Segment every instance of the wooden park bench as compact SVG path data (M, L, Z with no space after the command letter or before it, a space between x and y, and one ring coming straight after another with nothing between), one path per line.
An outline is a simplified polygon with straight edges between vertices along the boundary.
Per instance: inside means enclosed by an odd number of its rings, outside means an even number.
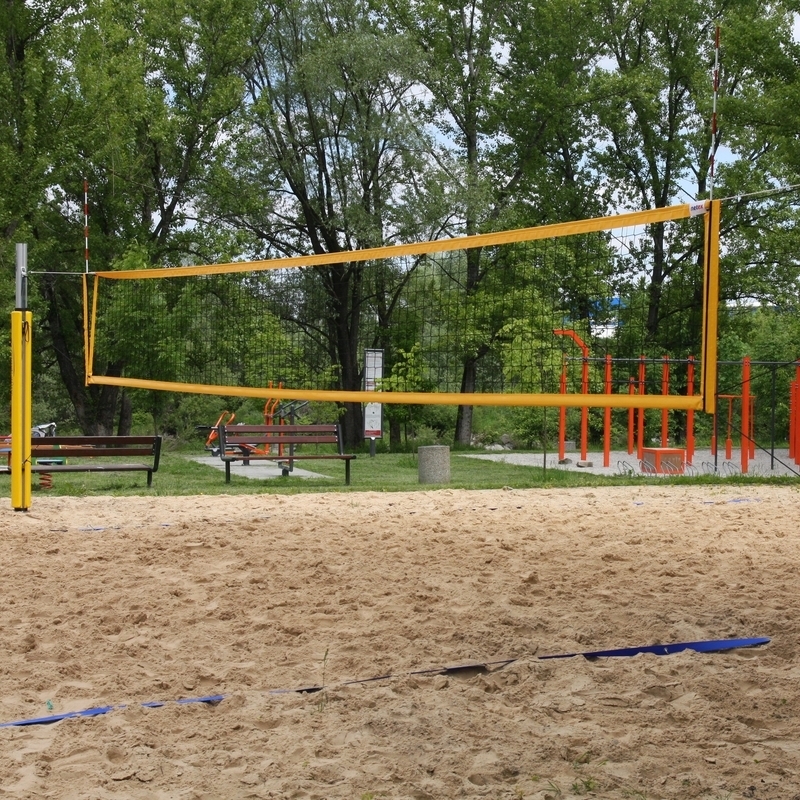
M35 437L31 439L32 473L78 472L111 472L142 471L147 472L147 486L152 486L152 474L158 470L162 440L161 436L56 436L52 437ZM132 463L109 460L118 458L139 459L149 459L146 463L140 462ZM10 472L10 467L3 465L0 472Z
M219 437L220 457L225 464L226 483L230 483L230 468L232 462L241 461L246 465L255 460L269 460L280 464L283 476L289 476L295 461L314 459L335 459L345 461L345 483L350 486L350 463L357 455L345 454L343 450L340 425L336 424L271 424L267 425L219 425ZM334 444L337 452L296 452L298 446Z

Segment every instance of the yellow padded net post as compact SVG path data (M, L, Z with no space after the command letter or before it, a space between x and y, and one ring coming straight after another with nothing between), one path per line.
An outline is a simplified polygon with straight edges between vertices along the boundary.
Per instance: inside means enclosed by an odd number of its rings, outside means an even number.
M31 434L32 400L31 396L32 316L27 309L27 247L23 244L17 244L17 309L11 313L11 383L12 387L11 408L11 503L15 511L28 511L31 501Z

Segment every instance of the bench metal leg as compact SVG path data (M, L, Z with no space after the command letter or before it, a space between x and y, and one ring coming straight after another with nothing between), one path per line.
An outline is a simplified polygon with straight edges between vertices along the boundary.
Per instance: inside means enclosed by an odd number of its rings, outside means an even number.
M231 462L226 460L225 465L225 469L226 483L230 483L230 478L231 474L230 471L230 466Z
M346 481L346 485L349 486L350 484L350 461L348 458L346 461L345 459Z
M152 485L152 471L148 469L147 476L147 485L149 489Z

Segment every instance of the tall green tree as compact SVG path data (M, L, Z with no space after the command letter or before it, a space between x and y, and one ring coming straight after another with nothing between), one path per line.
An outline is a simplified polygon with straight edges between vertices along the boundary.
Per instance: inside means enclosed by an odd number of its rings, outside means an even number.
M581 169L590 140L582 120L582 107L586 103L585 80L598 48L591 36L590 6L557 0L533 3L502 0L472 0L468 2L417 0L388 0L387 25L410 36L421 53L419 78L431 97L424 107L431 124L438 129L439 160L449 168L452 204L450 231L469 235L493 229L585 216L598 208L592 176ZM476 295L493 265L478 248L467 252L466 295ZM475 392L480 361L490 352L485 344L464 357L461 391ZM454 440L467 445L471 439L473 408L460 406Z
M629 0L608 0L599 7L604 23L603 36L607 60L593 75L593 90L597 96L596 115L599 127L598 137L608 143L594 154L595 168L604 175L612 204L624 208L648 209L665 207L679 200L690 201L706 187L710 136L711 64L713 60L714 10L692 0L677 2ZM657 223L650 227L650 273L648 277L649 302L646 324L650 340L656 338L663 309L661 303L665 283L682 261L668 259L667 224Z
M66 59L66 31L77 22L77 4L56 0L32 4L17 0L10 0L0 8L0 28L4 57L0 66L0 99L4 112L0 119L0 169L3 175L3 187L0 193L0 283L6 310L14 301L14 242L29 242L29 269L34 271L52 267L51 253L67 243L59 239L62 229L52 224L60 211L58 199L52 189L57 166L70 158L70 148L75 139L74 103L66 89L71 72ZM34 348L36 380L54 364L54 349L47 336L47 325L41 327L42 320L47 318L48 308L36 291L38 283L31 281L29 304L35 313ZM7 369L0 380L7 398Z
M1 158L20 179L20 190L5 196L5 231L27 225L33 267L46 267L48 273L74 273L83 267L82 177L87 175L90 185L92 267L111 268L134 243L146 250L150 262L179 263L195 254L208 255L221 247L196 225L192 206L214 150L224 137L224 122L242 101L241 67L248 54L242 21L249 16L248 3L198 1L130 0L123 3L93 0L75 7L65 3L15 4L6 33L7 49L14 54L2 85L19 117L6 127ZM76 423L87 433L109 433L115 425L123 432L130 427L131 405L116 387L85 387L80 282L52 274L40 279L42 325L38 337L44 353L51 353L74 409ZM121 375L126 364L120 359L96 365L97 374Z
M448 0L442 3L425 0L390 0L386 5L389 26L413 40L421 55L419 79L431 95L425 111L445 143L437 156L449 171L451 185L458 185L461 191L449 193L454 203L452 222L458 224L456 231L472 236L481 231L492 211L492 190L485 164L485 151L481 139L489 133L490 99L497 83L497 75L494 51L499 43L499 27L502 3L497 0L475 0L465 3ZM466 294L474 293L481 278L481 252L478 248L467 251ZM478 351L465 356L461 392L475 392L478 364L482 353ZM456 426L456 443L470 443L472 428L472 406L460 406Z
M727 17L721 31L722 87L736 86L720 98L720 137L731 155L719 163L717 195L728 198L723 205L722 235L726 249L721 281L722 296L728 303L757 303L786 309L795 307L800 293L800 272L795 255L800 245L798 190L784 191L779 187L796 186L800 180L800 149L797 144L798 108L796 100L800 95L800 47L795 40L793 4L783 2L771 4L739 3L737 14Z
M388 36L377 26L365 0L294 0L262 4L250 30L255 52L246 75L248 101L240 117L234 154L220 163L217 186L208 198L226 224L249 233L255 250L265 254L342 253L342 261L314 270L313 283L322 288L325 298L324 323L306 319L307 332L338 367L335 389L361 389L362 369L359 357L368 294L381 290L378 282L367 288L364 264L347 260L347 250L381 245L409 228L406 206L414 208L420 134L409 122L405 98L410 83L403 70L409 54L401 38ZM360 404L344 404L343 429L349 445L358 444L363 434ZM392 302L383 297L376 304L386 312Z
M691 0L676 2L661 0L607 0L599 5L603 25L601 31L605 57L591 78L599 147L591 157L592 166L602 175L611 204L619 208L652 209L709 196L711 160L717 165L716 197L763 188L780 170L772 154L774 148L759 127L756 117L741 113L742 104L765 111L768 106L758 97L772 68L785 73L791 60L784 52L791 47L788 5L745 0L711 6ZM700 260L701 244L695 237L681 244L667 241L667 225L656 224L649 227L650 270L647 277L648 307L646 326L650 344L679 350L684 342L664 339L662 323L676 311L664 295L671 280L690 262ZM719 77L718 129L711 136L715 31L721 25L723 46ZM732 206L727 204L722 238L734 235L739 227L750 225L746 215L731 214ZM697 292L688 302L699 307L702 299ZM731 289L735 281L726 281L723 264L723 286Z

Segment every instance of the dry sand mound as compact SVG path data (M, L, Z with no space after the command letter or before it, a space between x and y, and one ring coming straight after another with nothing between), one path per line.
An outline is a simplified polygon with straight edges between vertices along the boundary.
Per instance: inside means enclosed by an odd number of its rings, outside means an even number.
M28 515L0 509L3 533L0 632L0 722L109 705L124 706L102 716L0 730L0 795L30 798L571 798L800 798L798 492L786 487L636 487L593 489L158 498L37 498ZM768 635L769 646L717 654L542 661L536 655L645 644ZM513 664L446 674L410 674L429 668L512 658ZM224 694L216 705L171 701ZM325 691L277 693L325 682ZM394 678L359 684L343 682L389 674ZM170 701L160 709L141 706L147 701Z

